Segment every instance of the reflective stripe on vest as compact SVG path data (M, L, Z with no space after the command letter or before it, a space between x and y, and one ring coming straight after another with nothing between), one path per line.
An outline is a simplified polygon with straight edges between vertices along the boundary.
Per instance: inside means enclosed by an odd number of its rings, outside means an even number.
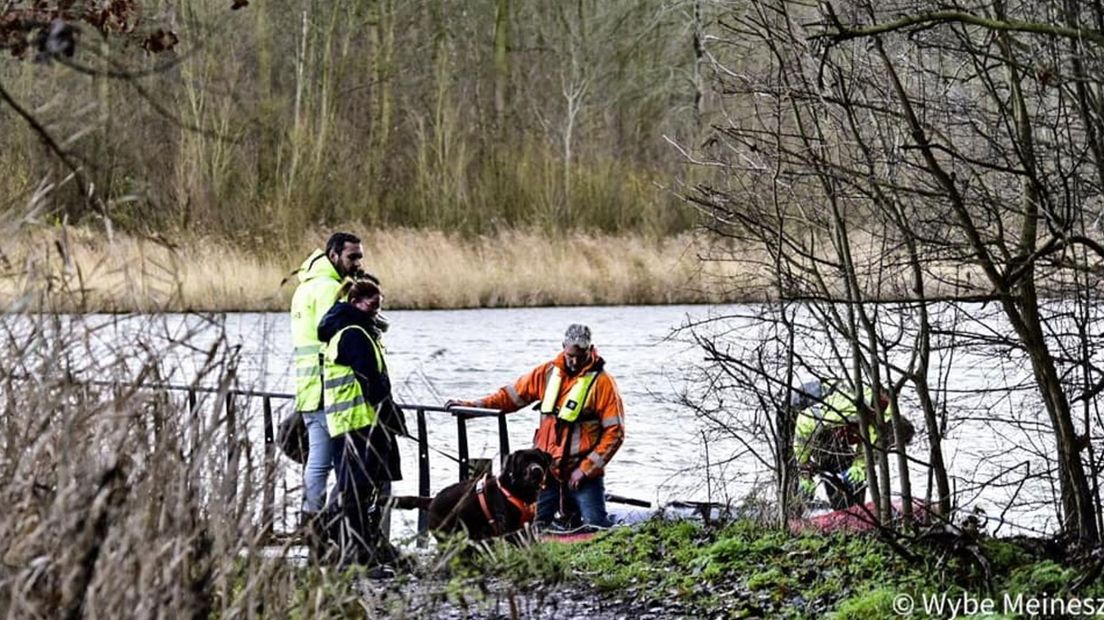
M542 414L556 414L558 418L568 422L574 422L580 414L589 395L590 389L599 373L598 371L587 373L578 378L566 395L563 407L557 409L558 398L563 381L563 371L554 365L548 378L540 409Z
M311 272L312 277L302 282L296 290L291 301L291 329L295 383L295 407L297 411L312 412L320 409L323 397L321 355L325 346L317 338L317 327L320 320L336 301L341 284L340 278L321 250L315 250L301 268Z
M334 437L375 424L378 414L376 408L365 400L363 392L352 368L336 362L340 340L344 333L350 329L360 330L370 342L376 357L377 366L382 374L386 369L382 351L377 342L361 327L353 325L343 328L329 341L324 353L323 382L326 421L329 434Z
M311 411L317 409L322 393L320 355L323 347L319 344L296 347L294 353L295 382L296 390L296 410L303 411Z

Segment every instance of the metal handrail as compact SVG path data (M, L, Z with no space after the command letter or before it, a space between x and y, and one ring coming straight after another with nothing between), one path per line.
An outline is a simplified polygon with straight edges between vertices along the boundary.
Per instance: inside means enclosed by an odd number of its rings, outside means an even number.
M462 482L470 477L471 471L466 425L468 419L497 416L498 423L500 454L503 460L509 452L509 441L505 413L499 410L459 406L449 408L441 406L395 403L401 409L412 409L416 410L418 448L419 476L418 494L426 498L431 492L430 481L428 436L425 412L447 412L452 414L457 422L457 447L458 455L456 459L459 466L459 481ZM419 509L418 521L417 544L421 548L427 545L428 519L428 510Z
M198 404L198 394L225 394L226 400L230 470L227 491L232 494L236 491L236 434L233 427L236 419L235 397L262 398L264 441L264 488L262 494L261 518L264 529L271 535L275 512L275 476L276 444L272 400L294 400L294 394L259 390L215 387L154 382L137 384L92 379L80 380L70 377L73 383L118 389L126 387L154 390L186 392L189 411L196 411ZM456 461L459 466L459 481L467 480L472 475L466 424L469 419L497 417L498 423L500 456L504 460L509 452L509 439L505 413L501 410L476 407L428 405L415 403L396 403L397 407L405 411L414 411L416 415L419 471L418 492L420 496L429 496L431 492L429 460L428 430L425 413L450 413L457 421L458 444ZM417 542L419 548L427 545L428 511L419 508ZM11 374L11 378L32 381L33 377Z

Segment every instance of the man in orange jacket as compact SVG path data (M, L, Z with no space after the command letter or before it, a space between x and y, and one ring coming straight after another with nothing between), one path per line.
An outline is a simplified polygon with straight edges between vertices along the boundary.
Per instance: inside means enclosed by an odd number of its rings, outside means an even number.
M604 470L624 440L624 407L614 379L604 369L605 363L591 342L591 331L586 325L572 324L567 328L563 342L563 351L552 360L538 366L511 385L504 386L492 394L476 401L447 401L446 406L462 405L489 408L512 412L539 401L540 423L534 438L534 447L550 454L553 458L552 474L555 480L538 496L537 523L543 525L551 523L557 511L564 517L581 516L583 523L590 526L607 527L611 524L605 508Z

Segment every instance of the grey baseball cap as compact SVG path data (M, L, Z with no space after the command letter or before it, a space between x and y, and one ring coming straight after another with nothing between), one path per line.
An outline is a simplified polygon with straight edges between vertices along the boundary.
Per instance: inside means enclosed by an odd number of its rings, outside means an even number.
M570 324L565 332L563 344L567 346L575 345L585 349L591 347L591 331L588 326L581 324Z

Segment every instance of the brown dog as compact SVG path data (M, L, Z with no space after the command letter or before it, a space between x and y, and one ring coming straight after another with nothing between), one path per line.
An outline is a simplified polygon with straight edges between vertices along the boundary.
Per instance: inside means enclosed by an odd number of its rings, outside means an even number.
M545 452L535 449L526 449L509 453L498 476L487 475L451 485L443 489L434 498L412 497L396 497L394 505L400 508L425 508L429 511L428 528L437 534L446 534L466 531L469 538L476 541L517 532L533 519L533 507L547 476L553 458Z

